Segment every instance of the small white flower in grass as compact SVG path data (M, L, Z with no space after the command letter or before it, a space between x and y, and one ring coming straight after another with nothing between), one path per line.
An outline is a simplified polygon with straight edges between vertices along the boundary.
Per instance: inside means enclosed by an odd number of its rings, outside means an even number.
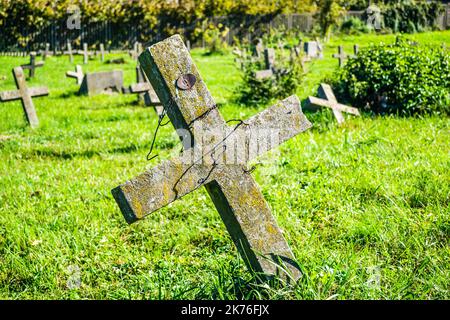
M31 242L32 247L33 246L37 246L42 243L42 240L38 239L34 240Z

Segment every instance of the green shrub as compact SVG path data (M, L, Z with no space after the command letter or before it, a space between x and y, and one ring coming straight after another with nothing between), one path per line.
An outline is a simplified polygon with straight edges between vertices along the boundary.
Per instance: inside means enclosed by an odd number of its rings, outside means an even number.
M385 27L390 29L395 32L411 33L420 32L433 29L435 28L435 22L444 9L440 3L435 1L425 1L403 0L388 4L382 8L382 11Z
M207 54L223 54L226 50L227 46L226 37L229 33L229 29L221 24L215 25L213 23L209 23L205 30L203 34L204 39L207 46Z
M263 59L258 59L250 55L245 55L241 59L243 74L243 81L237 90L238 97L237 102L242 104L249 105L265 104L275 99L284 99L295 93L301 82L303 75L303 71L300 60L296 58L293 60L279 58L282 57L280 50L277 50L277 61L273 76L265 79L255 79L255 72L266 68ZM253 52L248 47L245 52Z
M343 22L340 27L340 32L347 35L357 35L363 33L368 33L371 31L367 24L362 21L362 20L357 18L351 17Z
M418 114L435 112L439 113L450 114L450 54L442 48L436 48L410 43L399 37L395 43L390 45L373 45L360 51L356 58L349 60L343 69L339 70L334 77L333 86L338 96L345 101L350 102L354 107L368 108L377 113Z

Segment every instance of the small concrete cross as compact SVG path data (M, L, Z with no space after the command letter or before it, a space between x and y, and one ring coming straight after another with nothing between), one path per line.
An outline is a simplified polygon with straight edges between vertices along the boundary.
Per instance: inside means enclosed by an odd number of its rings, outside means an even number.
M355 108L338 103L338 102L333 92L331 87L327 84L321 84L319 88L319 98L313 97L310 96L307 100L307 109L315 109L319 107L324 107L331 108L335 117L340 125L342 123L345 121L344 117L342 113L343 112L349 113L358 116L360 116L359 110Z
M80 65L76 65L75 72L71 71L67 71L66 74L67 77L74 78L77 80L77 84L80 85L81 85L82 81L84 76L82 68Z
M135 42L134 45L134 49L129 52L130 56L133 60L138 60L139 55L142 51L142 44L139 42Z
M13 75L15 80L16 86L18 90L0 92L0 101L4 102L9 101L17 100L21 99L22 106L26 116L26 118L31 127L36 127L39 123L34 105L32 99L34 97L45 96L49 94L47 87L29 88L27 87L26 82L23 71L22 67L17 67L13 69Z
M270 77L273 76L274 72L275 60L275 50L272 48L266 48L264 51L265 66L265 70L256 71L255 74L255 78L259 80L265 79Z
M44 65L44 62L42 61L36 62L36 53L32 52L34 53L30 53L30 63L26 65L21 65L22 69L28 69L29 71L29 76L30 78L34 77L35 73L35 69Z
M260 37L257 41L258 41L256 46L255 48L255 52L258 59L261 58L263 53L265 49L264 46L263 41Z
M88 47L87 43L83 43L83 63L86 64L88 63L89 55Z
M83 64L87 64L89 59L89 57L92 53L91 54L88 50L88 45L87 43L83 43L83 50L78 50L77 54L83 55Z
M302 112L298 98L293 96L254 116L230 127L220 114L214 101L180 36L175 35L150 47L142 53L139 59L145 73L155 89L171 121L184 145L184 152L178 157L163 163L111 191L127 222L132 223L169 204L204 185L246 264L253 271L270 276L279 274L284 277L279 265L284 265L296 281L301 275L293 255L271 211L254 179L246 168L247 163L279 144L308 129L311 125ZM277 140L273 145L263 143L264 139Z
M100 45L100 56L101 62L104 62L105 58L105 52L104 45L102 42Z
M347 55L344 51L343 46L339 46L338 49L338 54L334 54L333 57L339 59L339 67L342 67L344 65L344 61L347 57Z
M43 53L42 57L44 61L46 60L47 56L51 55L50 54L50 44L48 43L46 43L44 52Z
M72 64L73 62L73 56L72 47L70 41L67 41L67 50L63 52L64 55L68 55L69 56L69 60Z

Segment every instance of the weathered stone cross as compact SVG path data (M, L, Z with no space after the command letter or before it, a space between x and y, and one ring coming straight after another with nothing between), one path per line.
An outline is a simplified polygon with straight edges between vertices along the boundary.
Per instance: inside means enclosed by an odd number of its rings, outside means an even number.
M77 53L81 55L83 55L83 64L87 64L89 59L89 56L93 54L88 51L88 47L87 43L83 43L83 50L79 50Z
M272 48L266 48L264 51L265 66L265 70L256 71L255 74L255 78L261 80L261 79L265 79L270 77L273 76L273 72L275 64L275 50Z
M153 106L159 116L163 111L163 107L157 95L152 86L148 81L145 76L139 63L136 68L136 77L137 83L131 85L127 88L123 88L122 91L125 94L139 94L139 100L143 99L146 106Z
M36 127L39 123L34 105L32 99L34 97L45 96L49 94L47 87L27 88L26 82L23 71L22 67L17 67L13 69L13 74L18 90L0 92L0 101L4 102L9 101L17 100L21 100L23 109L25 113L27 120L31 127Z
M347 58L347 54L344 51L344 50L343 46L339 46L338 49L338 54L334 54L333 57L338 59L339 61L339 67L342 67L344 64L345 59Z
M178 157L167 161L114 189L112 193L124 216L130 224L165 206L200 187L205 186L241 255L250 269L271 276L278 274L284 277L279 266L283 264L295 280L301 276L291 250L285 240L258 186L247 169L247 163L275 146L263 143L264 139L276 140L275 144L281 143L310 128L311 124L302 113L300 103L297 97L293 96L254 116L233 126L229 126L221 116L213 99L180 36L176 35L150 47L142 53L139 59L144 71L158 95L184 146L184 152Z
M22 69L28 69L29 71L29 76L30 78L34 77L35 73L35 69L44 65L44 62L42 61L36 62L36 53L32 52L34 53L30 53L30 63L26 65L21 65Z
M105 53L104 44L102 43L100 43L100 56L101 62L104 62L105 57Z
M360 116L359 110L355 108L338 103L336 98L331 87L327 84L321 84L318 91L320 99L312 96L308 97L307 102L307 108L311 109L315 109L319 107L327 107L332 109L333 113L339 124L343 123L345 121L344 117L342 113L343 112L349 113L358 116Z
M68 39L67 44L67 51L64 51L63 54L67 54L69 56L69 60L72 64L73 60L73 56L72 47L70 42Z
M80 65L76 65L75 72L71 71L67 71L66 74L67 77L74 78L77 80L77 84L80 85L81 85L84 76L82 68Z

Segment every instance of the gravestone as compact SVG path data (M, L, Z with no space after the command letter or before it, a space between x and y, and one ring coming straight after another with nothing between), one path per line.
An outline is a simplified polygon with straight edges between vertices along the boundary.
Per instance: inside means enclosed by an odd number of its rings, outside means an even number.
M343 46L339 46L338 49L338 54L334 54L333 57L338 59L339 61L339 67L342 67L344 64L345 59L347 58L347 54L344 51Z
M76 79L78 85L82 85L81 84L83 80L84 76L82 69L83 68L79 65L76 65L75 72L71 71L67 71L66 74L67 77L74 78Z
M148 48L139 58L144 71L155 89L171 121L184 145L184 152L178 157L163 163L111 191L126 220L132 223L167 205L204 185L244 261L251 270L271 277L278 274L285 279L282 269L290 271L291 279L297 280L301 275L298 265L260 190L247 167L247 163L279 144L308 129L311 125L302 112L298 98L293 96L254 116L230 127L220 114L214 101L180 36L176 35ZM277 140L274 144L262 143L267 139Z
M309 41L304 43L304 50L307 56L311 58L316 58L318 55L318 49L317 42L313 41Z
M79 95L93 95L103 93L121 92L123 85L123 74L122 70L115 70L111 71L108 71L92 73L87 73L84 77L81 85L79 91Z
M30 52L30 63L26 65L21 65L22 69L28 69L29 71L29 76L30 78L34 77L35 73L35 69L39 67L43 67L44 63L43 61L36 62L36 53L32 52L31 54Z
M0 92L0 101L4 102L16 100L21 100L22 106L27 120L31 127L36 127L39 123L34 105L31 97L36 97L45 96L49 94L47 87L27 88L26 82L23 70L20 66L13 69L13 75L15 80L16 86L18 90Z
M332 111L339 124L343 123L345 120L342 112L349 113L358 116L360 115L359 110L355 108L338 103L338 102L333 92L331 87L327 84L321 84L318 91L320 98L312 97L310 96L307 100L307 104L306 108L308 109L315 110L321 107L326 107L332 109Z
M355 44L353 47L354 53L355 58L358 54L359 52L359 45Z
M317 58L322 59L323 59L324 55L324 47L323 45L317 37L316 40L315 40L317 44L317 52L318 50Z

